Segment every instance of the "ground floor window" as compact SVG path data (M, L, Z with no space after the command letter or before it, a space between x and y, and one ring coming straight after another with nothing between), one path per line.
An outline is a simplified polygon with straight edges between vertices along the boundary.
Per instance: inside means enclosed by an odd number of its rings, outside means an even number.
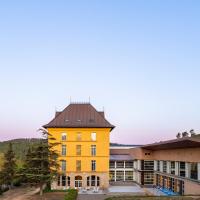
M150 185L154 183L154 173L150 172L144 172L144 184L148 185L149 183Z
M82 187L82 177L80 176L75 176L75 187L77 188Z
M115 181L115 171L110 171L109 174L110 181Z
M133 171L125 171L125 180L128 181L133 181Z
M66 186L66 176L62 176L62 186Z
M60 186L70 186L70 177L69 176L61 175L63 176L58 176L57 181L57 185Z
M124 171L116 171L116 181L123 181L124 179Z
M87 185L88 187L93 186L100 186L100 177L99 176L91 175L93 176L88 176L87 179Z

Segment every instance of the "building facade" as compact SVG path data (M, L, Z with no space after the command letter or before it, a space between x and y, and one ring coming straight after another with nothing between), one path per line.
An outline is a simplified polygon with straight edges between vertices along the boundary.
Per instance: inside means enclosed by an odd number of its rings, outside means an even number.
M55 148L59 154L60 170L60 176L57 177L57 180L52 183L52 188L57 189L64 189L70 187L76 188L98 186L102 188L107 188L109 185L109 155L110 133L114 127L106 120L103 112L99 112L90 104L78 104L74 103L65 108L62 112L57 112L53 120L43 127L55 138L54 142L61 143Z
M110 146L110 133L115 127L107 121L103 112L99 112L90 104L80 104L72 103L61 112L56 112L55 116L49 123L44 126L55 139L55 142L60 144L55 148L59 154L59 161L60 165L59 174L56 181L52 183L52 189L83 188L97 187L104 188L108 188L110 184L118 183L122 182L127 184L133 182L145 187L156 187L171 191L175 194L186 195L200 195L200 135L194 135L167 141L140 146Z
M130 180L135 182L144 187L154 187L161 188L166 190L171 191L175 194L184 195L200 195L200 135L191 137L187 137L146 145L139 147L132 147L128 148L116 147L110 149L111 159L114 155L116 162L122 162L121 158L129 158L129 162L133 161L133 168L128 170L133 171L133 175L130 178ZM124 176L118 180L117 173L113 173L113 167L110 167L110 174L113 175L110 181L118 181L123 180L130 181ZM127 170L124 164L124 171ZM123 171L121 168L120 171Z

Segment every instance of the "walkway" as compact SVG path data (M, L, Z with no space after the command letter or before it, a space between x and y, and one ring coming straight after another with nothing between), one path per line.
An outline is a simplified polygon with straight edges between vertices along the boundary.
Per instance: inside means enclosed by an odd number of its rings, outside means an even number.
M0 198L0 200L27 200L35 194L39 192L39 190L35 188L30 188L28 187L22 188L21 187L19 188L12 189L4 193L3 194Z

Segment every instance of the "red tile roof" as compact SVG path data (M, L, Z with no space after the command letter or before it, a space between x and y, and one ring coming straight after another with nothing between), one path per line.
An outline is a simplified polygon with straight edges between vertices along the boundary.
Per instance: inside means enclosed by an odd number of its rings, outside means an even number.
M61 112L57 112L53 120L51 121L47 124L42 127L47 128L74 128L78 127L87 128L109 128L113 129L115 127L106 120L103 112L99 112L89 103L84 103L86 104L80 103L71 103Z

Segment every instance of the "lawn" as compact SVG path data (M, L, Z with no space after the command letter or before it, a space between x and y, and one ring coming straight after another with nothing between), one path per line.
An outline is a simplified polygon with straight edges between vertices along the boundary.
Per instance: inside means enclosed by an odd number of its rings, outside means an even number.
M160 197L162 196L156 197L155 196L153 197L145 196L147 197L142 196L144 197L139 196L141 197L137 196L117 196L115 197L111 197L104 199L107 200L193 200L197 199L195 200L200 200L200 197L188 197L184 196L180 197Z

